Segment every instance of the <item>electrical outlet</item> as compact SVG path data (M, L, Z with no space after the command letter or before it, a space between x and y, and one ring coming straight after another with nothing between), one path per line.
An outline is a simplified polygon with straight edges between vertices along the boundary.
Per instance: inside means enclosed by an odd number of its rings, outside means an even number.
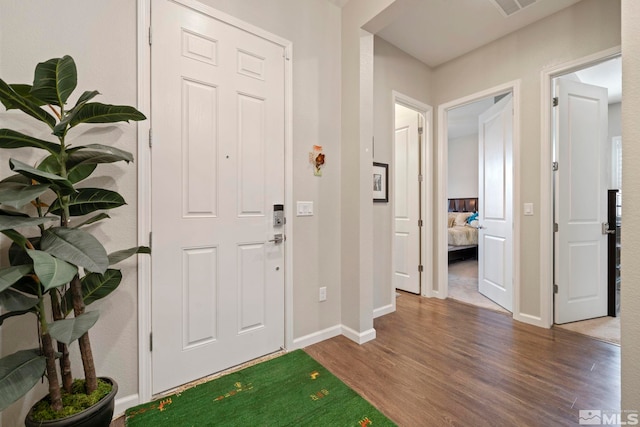
M326 301L327 297L327 288L325 287L320 287L319 290L319 302Z

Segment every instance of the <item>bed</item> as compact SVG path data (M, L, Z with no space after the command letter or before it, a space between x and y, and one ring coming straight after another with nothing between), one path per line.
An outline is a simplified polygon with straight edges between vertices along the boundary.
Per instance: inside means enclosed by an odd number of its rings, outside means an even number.
M456 198L448 200L448 226L447 230L448 236L448 262L464 259L471 258L477 258L478 236L477 221L472 216L477 212L478 198ZM468 217L472 217L470 223Z

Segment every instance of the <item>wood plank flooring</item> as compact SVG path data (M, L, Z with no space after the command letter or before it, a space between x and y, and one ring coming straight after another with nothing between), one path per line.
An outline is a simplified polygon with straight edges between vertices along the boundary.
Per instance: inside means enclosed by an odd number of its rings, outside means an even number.
M619 410L620 394L620 347L560 329L542 329L516 322L508 315L449 300L428 299L403 293L397 300L397 312L375 320L377 339L360 346L341 336L307 347L306 351L390 418L401 426L577 426L579 409Z

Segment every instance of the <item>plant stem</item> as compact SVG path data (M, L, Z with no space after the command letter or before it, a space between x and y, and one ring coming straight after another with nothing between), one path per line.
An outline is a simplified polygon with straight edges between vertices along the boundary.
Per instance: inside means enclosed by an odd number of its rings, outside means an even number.
M69 355L68 347L65 343L58 342L57 345L58 351L61 355L59 362L63 387L66 392L71 393L72 389L73 378L71 368L71 363ZM55 320L62 320L64 317L60 306L60 302L57 291L55 290L50 293L53 318Z
M80 337L79 342L80 351L84 370L85 380L85 385L86 393L89 394L96 390L97 386L97 379L88 331ZM82 293L82 286L78 274L72 280L70 284L70 289L73 301L74 314L76 317L84 313L85 309L85 306Z
M52 339L48 331L48 326L45 317L44 303L41 292L39 290L40 298L38 305L38 311L37 315L40 323L41 333L42 349L46 362L46 373L49 385L49 395L51 408L56 411L61 411L63 407L61 397L61 391L55 361L55 352L53 346Z

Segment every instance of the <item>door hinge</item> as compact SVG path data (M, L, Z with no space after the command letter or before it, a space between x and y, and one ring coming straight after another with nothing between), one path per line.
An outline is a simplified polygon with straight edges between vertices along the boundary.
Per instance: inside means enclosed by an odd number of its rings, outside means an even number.
M151 128L149 129L148 142L149 148L153 147L152 146L152 130Z
M153 247L152 246L152 232L149 232L149 248Z
M552 164L552 169L553 171L557 171L559 170L559 166L558 162L555 162L555 160Z
M285 48L283 54L283 58L284 56L285 60L289 61L290 59L290 53L288 48Z
M554 107L558 106L559 102L559 101L558 97L553 97L552 102L553 103L553 107Z
M557 294L558 292L558 285L556 284L553 285L554 294Z
M150 332L149 339L149 350L152 351L153 351L153 336L152 332Z
M423 265L419 265L418 268L418 272L422 273L424 270L424 269Z
M152 29L153 28L149 27L148 36L148 40L150 47L152 44Z
M418 128L418 132L421 136L423 134L424 130L424 128L422 127L420 127Z
M423 227L423 220L421 219L418 220L418 225L419 227Z
M554 223L553 226L553 230L554 232L558 232L559 230L559 228L558 223Z
M418 175L418 180L419 182L423 182L424 178L425 177L421 174Z

